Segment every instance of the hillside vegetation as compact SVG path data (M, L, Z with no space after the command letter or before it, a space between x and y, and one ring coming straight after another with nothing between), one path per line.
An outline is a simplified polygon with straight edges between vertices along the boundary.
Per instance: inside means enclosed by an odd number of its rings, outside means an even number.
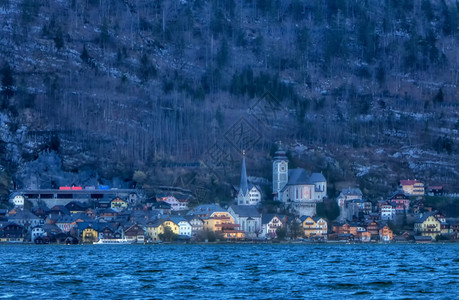
M325 172L336 191L341 186L358 184L368 193L382 195L402 177L416 178L453 187L458 182L459 106L458 94L459 66L459 2L443 0L334 1L268 0L115 0L80 0L64 1L0 0L0 76L2 80L1 118L2 122L1 139L3 178L12 178L24 185L30 185L33 177L40 177L40 185L51 185L51 180L30 166L44 150L54 151L62 160L62 170L76 174L83 168L95 170L104 178L119 177L130 181L135 169L147 173L145 184L172 183L178 174L197 173L207 182L209 170L205 167L191 169L176 163L205 161L213 144L220 145L232 159L220 180L234 180L240 164L240 149L232 147L224 135L241 116L261 135L260 139L247 151L249 174L270 178L270 152L274 142L280 140L289 148L293 164ZM267 92L281 108L267 128L248 110ZM63 176L58 182L64 184L69 177Z

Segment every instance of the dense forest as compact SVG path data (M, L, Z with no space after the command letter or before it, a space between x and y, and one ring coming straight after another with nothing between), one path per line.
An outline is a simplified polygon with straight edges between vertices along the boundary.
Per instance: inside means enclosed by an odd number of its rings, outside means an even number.
M289 150L292 163L315 171L324 171L331 183L333 195L341 185L358 185L368 193L381 196L402 177L415 177L453 189L458 180L459 140L459 0L389 0L385 1L293 0L76 0L69 1L0 0L0 57L1 101L0 158L2 191L10 188L12 180L23 186L31 186L33 177L41 177L39 185L66 184L69 176L54 180L43 178L44 171L36 167L41 156L49 156L63 172L77 174L83 170L94 170L103 178L119 177L129 182L137 170L135 180L145 185L168 184L194 173L206 183L216 180L234 182L240 165L242 148L246 148L250 175L269 178L271 154L278 140ZM250 130L251 142L235 141L237 128Z

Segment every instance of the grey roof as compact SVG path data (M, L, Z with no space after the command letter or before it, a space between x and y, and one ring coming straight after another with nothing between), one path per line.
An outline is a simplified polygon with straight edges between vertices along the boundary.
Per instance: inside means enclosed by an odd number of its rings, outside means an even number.
M290 169L289 172L289 177L288 182L284 188L281 190L284 191L288 185L313 185L317 182L325 182L326 180L322 174L320 173L312 173L310 176L308 173L305 169L299 168L295 169Z
M185 215L184 218L189 222L190 222L194 219L199 220L202 222L204 221L201 218L194 215Z
M326 182L326 180L322 173L312 173L310 177L310 181L311 181L315 183L316 182Z
M274 159L276 160L280 159L284 160L288 160L287 156L286 158L286 153L284 149L283 150L282 145L279 145L279 147L277 151L275 152Z
M403 191L396 191L394 192L390 195L389 200L395 199L394 198L398 195L402 195L404 199L405 198L408 199L408 197L406 195Z
M243 156L241 174L241 179L240 188L242 191L244 195L246 195L248 190L249 190L248 185L247 175L246 171L245 154Z
M82 231L83 230L89 227L90 227L97 231L99 230L99 223L97 222L78 222L77 225L78 229Z
M429 213L424 213L421 217L416 220L415 223L423 223L428 217L433 216L434 216L436 212L427 212Z
M286 215L280 214L262 214L262 224L266 224L269 223L276 215L279 219L283 220L285 216Z
M181 216L171 216L169 219L173 222L177 224L178 226L179 222L185 221L186 222L189 222L186 219Z
M231 205L230 207L234 212L234 213L240 217L254 217L258 218L261 216L255 206L245 205Z
M33 219L40 219L40 218L28 210L18 210L16 214L9 216L8 217L9 220L16 219L24 219L28 220Z
M58 226L51 224L45 224L41 227L45 232L50 233L57 234L62 232L62 231Z
M69 210L63 205L57 205L53 206L50 210L50 213L53 214L61 212L62 213L68 215L70 214Z
M85 213L74 213L76 214L69 215L65 215L61 216L58 218L56 223L71 223L79 219L88 222L92 221L92 218L88 217Z
M341 195L342 194L347 196L352 195L362 196L363 195L361 190L358 188L352 188L348 187L350 188L346 188L341 191Z
M225 210L218 205L216 204L207 204L203 205L200 205L188 211L187 215L195 215L206 214L210 214L214 212L225 212Z
M289 170L289 178L288 185L310 185L314 183L310 180L310 178L306 170L299 168L295 169L293 169Z
M303 222L308 218L309 218L309 216L303 215L304 216L300 216L300 221Z

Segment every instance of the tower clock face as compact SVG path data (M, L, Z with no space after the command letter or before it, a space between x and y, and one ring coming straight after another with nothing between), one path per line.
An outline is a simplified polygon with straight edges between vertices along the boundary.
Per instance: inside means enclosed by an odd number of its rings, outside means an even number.
M283 162L281 162L280 165L280 171L285 172L286 170L286 164Z

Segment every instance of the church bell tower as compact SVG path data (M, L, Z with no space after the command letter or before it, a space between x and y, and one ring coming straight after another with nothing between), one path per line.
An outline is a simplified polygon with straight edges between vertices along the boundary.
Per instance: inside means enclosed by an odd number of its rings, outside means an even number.
M275 200L282 201L281 197L280 192L283 188L288 182L288 159L285 152L280 144L278 151L275 152L273 163L273 195Z

